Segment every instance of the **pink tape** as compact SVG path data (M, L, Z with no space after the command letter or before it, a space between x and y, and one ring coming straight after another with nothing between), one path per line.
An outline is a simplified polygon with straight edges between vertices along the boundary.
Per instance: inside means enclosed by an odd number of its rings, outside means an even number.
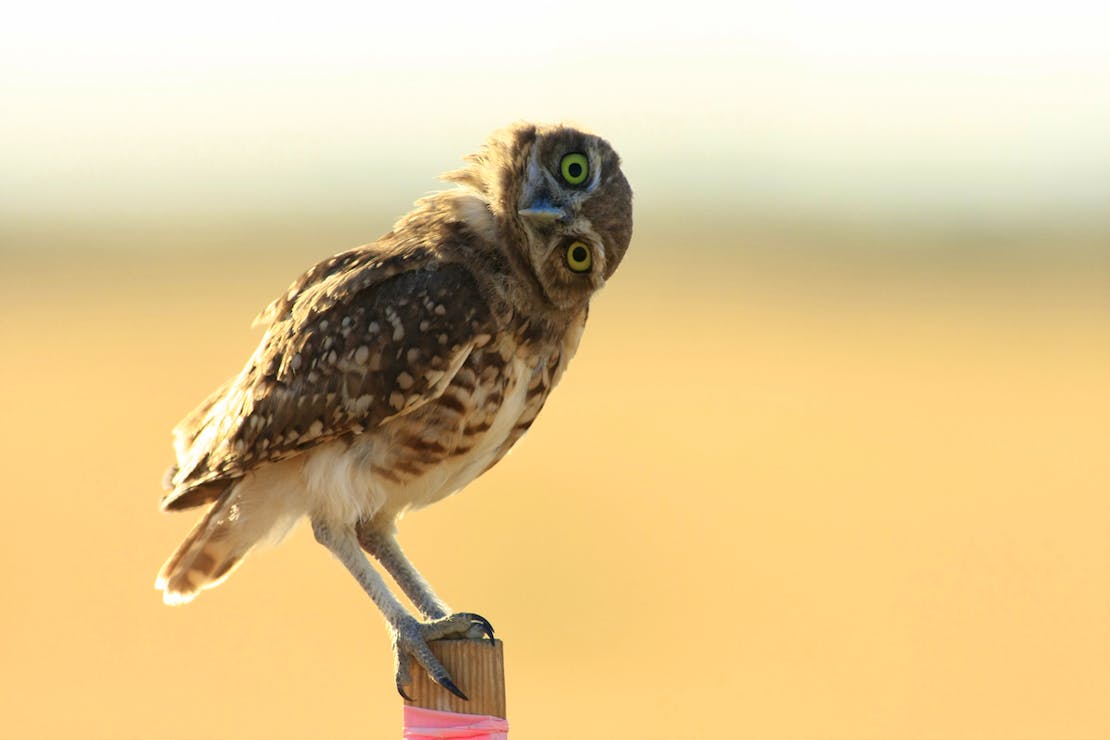
M507 720L493 716L465 714L433 710L407 705L403 709L403 739L408 740L440 740L446 738L463 738L471 740L507 740L509 726Z

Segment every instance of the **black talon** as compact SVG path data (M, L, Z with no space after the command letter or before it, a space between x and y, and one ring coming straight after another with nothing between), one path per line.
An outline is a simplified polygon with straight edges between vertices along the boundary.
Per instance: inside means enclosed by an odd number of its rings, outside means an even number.
M435 678L436 682L451 693L465 701L469 701L468 696L459 689L454 683L448 675L441 678Z
M494 630L489 621L480 615L472 613L458 613L428 622L419 622L410 616L393 626L397 674L396 685L399 694L408 702L414 701L404 688L414 659L430 678L447 691L464 701L469 701L469 697L457 686L429 648L428 641L439 639L446 640L466 639L477 627L481 636L489 639L492 645L494 641Z
M478 625L486 636L492 641L494 638L494 629L491 623L485 618L480 615L473 613L463 613L462 615Z

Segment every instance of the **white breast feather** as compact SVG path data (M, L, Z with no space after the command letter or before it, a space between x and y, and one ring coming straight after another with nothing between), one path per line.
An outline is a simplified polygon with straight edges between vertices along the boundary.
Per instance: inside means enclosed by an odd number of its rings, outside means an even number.
M508 368L509 377L508 384L504 391L503 401L490 427L467 455L459 457L457 464L443 467L447 470L433 472L443 474L438 497L433 490L431 499L414 504L418 506L430 504L461 489L473 480L495 461L497 452L508 438L513 428L524 412L527 398L527 379L530 373L527 363L515 357Z
M302 475L310 504L308 508L311 514L337 524L351 524L379 513L388 516L398 516L408 509L427 506L461 489L479 475L491 464L523 413L527 398L527 379L530 371L526 362L515 357L506 369L508 378L501 403L488 430L474 443L468 454L450 458L417 478L398 483L373 476L373 468L388 469L394 452L386 443L387 435L363 434L349 444L338 441L322 445L305 454ZM480 388L475 393L475 402L479 407L485 400Z

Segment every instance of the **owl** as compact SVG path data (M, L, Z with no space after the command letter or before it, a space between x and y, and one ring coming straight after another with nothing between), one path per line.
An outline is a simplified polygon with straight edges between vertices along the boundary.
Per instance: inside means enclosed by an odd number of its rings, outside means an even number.
M163 511L207 507L205 514L160 571L156 583L167 604L181 604L225 580L257 545L276 542L303 517L309 519L315 538L343 564L382 613L392 635L398 691L405 697L413 660L446 690L466 698L427 646L432 639L494 635L489 622L475 613L453 612L432 590L398 546L395 527L401 515L452 495L498 462L530 427L574 354L586 322L589 300L615 272L629 246L632 230L632 193L613 148L601 138L571 127L519 124L493 134L464 167L441 176L455 187L422 199L379 240L320 262L302 275L255 320L266 328L260 343L241 371L209 396L173 430L177 463L166 473ZM369 558L373 558L420 612L414 616L399 602Z

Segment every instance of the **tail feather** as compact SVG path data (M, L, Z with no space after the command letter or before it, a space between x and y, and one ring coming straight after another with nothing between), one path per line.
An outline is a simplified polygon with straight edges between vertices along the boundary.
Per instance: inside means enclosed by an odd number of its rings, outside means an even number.
M221 496L162 567L155 582L155 588L163 591L163 598L166 604L175 605L189 602L203 589L212 588L226 579L257 541L253 536L243 537L237 524L239 513L234 487Z
M242 478L227 484L204 516L162 568L154 586L162 591L165 603L173 605L189 602L202 590L214 587L226 579L248 553L260 544L276 544L306 512L306 499L300 469L301 461L290 460L264 466Z

